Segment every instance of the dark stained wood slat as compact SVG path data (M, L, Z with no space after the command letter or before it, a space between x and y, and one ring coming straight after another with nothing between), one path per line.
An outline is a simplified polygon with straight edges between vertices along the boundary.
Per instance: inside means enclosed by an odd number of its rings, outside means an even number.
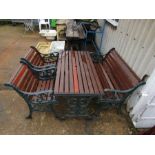
M93 64L95 65L95 68L98 74L99 74L99 78L102 85L102 89L104 90L106 88L110 88L108 82L107 82L105 77L103 73L102 75L102 70L100 66L99 65L101 64L98 63Z
M28 81L25 89L26 92L30 92L31 89L34 81L34 77L30 71L30 75L31 76L27 77Z
M88 83L89 90L90 91L88 92L93 94L94 92L92 84L90 77L90 74L89 73L87 64L86 59L84 52L81 52L82 60L84 68L86 74L86 78Z
M72 51L71 53L72 57L72 61L73 73L73 79L74 89L74 93L79 93L79 86L78 75L77 68L75 55L75 51Z
M119 73L118 68L117 69L115 64L114 66L112 62L111 61L111 60L109 56L107 60L106 59L106 63L107 63L109 68L111 71L113 78L114 76L115 81L121 90L122 89L123 89L125 84L126 87L126 83L124 84L124 82L122 80L122 75L119 75L118 71ZM114 73L116 74L113 74Z
M69 51L69 86L70 90L69 90L71 94L74 93L73 79L73 75L72 62L71 51Z
M30 78L29 80L28 78L29 82L27 86L26 91L34 92L32 91L36 90L41 90L39 89L38 89L37 84L38 86L37 78L36 80L35 75L32 75L34 74L30 71L29 71L31 75L30 74ZM37 65L41 64L40 60ZM41 82L43 83L42 80Z
M38 81L37 79L33 77L32 80L31 86L29 92L36 92Z
M66 51L65 60L65 93L69 93L69 71L68 73L69 69L69 65L68 67L69 59L69 55L68 51Z
M31 62L35 61L34 60L35 54L35 52L32 52L32 53L28 60Z
M108 89L106 88L111 89L115 89L112 83L110 78L108 76L102 64L101 63L97 64L100 65L97 67L101 68L99 70L100 79L102 82L102 86L103 84L104 89ZM113 94L109 92L105 92L104 94L105 96L110 98L114 96L114 94ZM119 97L117 96L119 95L115 94L115 97Z
M100 68L101 68L101 72L104 76L109 86L109 87L106 88L114 89L114 85L113 87L111 80L110 82L110 79L107 74L103 66L104 65L99 64Z
M95 67L93 63L90 55L89 52L86 52L87 58L88 58L91 70L91 71L93 75L94 82L92 83L96 86L93 87L97 87L98 92L95 93L103 93L103 89L100 82L99 78L95 69Z
M88 57L87 52L84 52L85 57L87 65L88 70L90 77L91 81L94 91L94 93L99 93L99 91L94 77L91 66L90 67L90 63Z
M30 71L26 70L24 74L24 76L23 81L21 78L21 81L19 85L16 86L18 87L22 90L26 90L27 84L27 83L30 79L31 75Z
M60 85L59 88L59 93L64 93L64 86L65 82L64 84L65 80L65 74L64 76L65 72L65 52L62 53L62 58L61 71Z
M81 56L81 52L76 53L78 54L79 61L81 74L82 79L84 88L84 91L87 95L89 92L88 83L87 82L89 81L87 81L85 73L83 64Z
M114 78L112 73L111 72L107 63L106 60L105 60L103 64L104 69L106 70L107 74L111 81L115 89L119 89L119 87Z
M119 68L119 71L118 69L116 70L116 74L118 75L117 79L120 79L124 85L123 84L122 89L128 89L132 87L138 83L138 79L136 79L128 67L125 65L124 64L121 60L122 59L117 58L117 56L114 56L112 52L111 55L109 57L109 61L111 61L111 63L114 69L116 68Z
M57 67L56 78L54 88L54 92L55 94L59 93L60 77L61 75L61 67L62 59L61 61L62 53L59 54L59 55Z
M118 83L122 84L121 85L120 88L124 89L128 89L134 86L132 85L130 79L131 75L129 78L126 74L123 73L126 73L122 70L122 66L119 66L117 62L115 64L115 61L111 58L113 57L108 58L111 59L108 61L114 62L112 64L113 70L117 70L115 72L116 74L115 75L116 81L122 81ZM118 69L119 67L119 71Z
M77 69L78 79L79 88L79 92L83 94L84 92L83 83L81 74L80 63L79 65L80 62L79 61L78 52L75 52L75 57Z
M33 63L33 65L37 65L38 63L42 64L39 62L41 62L39 57L37 56L35 56Z
M116 59L118 63L123 69L123 70L125 73L126 74L129 76L131 76L130 80L132 80L134 86L136 84L140 81L140 79L136 74L128 65L116 51L111 52L114 53L112 55L114 59L115 57L115 61Z
M12 83L16 85L17 85L18 82L24 74L25 70L26 72L27 66L24 65L21 69L19 73L20 74L16 74L18 75L13 79Z

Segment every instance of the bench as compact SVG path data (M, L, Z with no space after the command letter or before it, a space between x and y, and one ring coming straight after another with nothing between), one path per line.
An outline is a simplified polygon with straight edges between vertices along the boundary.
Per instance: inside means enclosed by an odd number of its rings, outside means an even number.
M64 51L59 54L57 62L53 62L56 64L56 75L54 79L50 78L41 79L30 67L29 65L22 63L17 70L17 71L12 77L9 82L5 84L5 85L13 88L19 95L23 97L29 108L30 112L28 118L32 118L32 111L52 111L57 118L64 119L67 117L79 117L92 118L92 116L100 111L100 110L108 107L115 106L120 110L122 105L131 94L135 90L139 87L145 84L145 77L141 80L125 62L118 54L115 49L111 49L106 55L101 58L101 55L91 57L90 53L87 51ZM40 66L44 66L44 60L38 61L44 58L39 56L34 48L31 48L31 52L25 58L29 60L33 65ZM97 62L97 58L99 58Z
M55 110L55 114L59 119L63 119L71 117L80 117L91 118L93 111L92 107L95 102L94 100L98 95L103 94L103 90L99 79L93 63L90 55L88 51L65 51L59 54L59 56L57 66L57 71L55 81L54 90L54 94L55 98L58 103L57 105L54 105L54 107L57 106L65 105L61 112L59 110Z
M31 46L29 51L24 58L21 58L20 63L22 63L26 65L31 69L33 73L37 75L39 79L46 80L51 79L49 78L53 78L55 77L56 69L56 65L58 54L59 53L53 53L49 56L51 57L47 57L41 56L43 55L39 53L39 52L35 47Z
M87 51L65 51L60 54L59 55L57 66L57 70L54 88L54 95L59 105L66 105L66 109L64 108L62 113L55 111L55 113L59 118L63 119L67 117L82 117L91 118L93 113L89 111L92 107L89 106L91 105L95 106L97 114L101 110L109 107L116 106L119 112L121 111L121 106L125 101L132 93L135 90L140 86L145 84L145 80L140 80L139 78L125 62L118 54L115 49L111 49L104 57L100 55L91 57L90 53Z
M39 80L38 78L26 65L20 64L19 68L17 70L8 83L4 83L6 84L4 85L12 88L24 99L28 106L29 110L29 114L27 118L32 118L32 112L35 111L50 111L52 110L52 106L51 106L53 98L53 86L54 82L52 79L48 80Z
M102 89L104 90L104 94L99 98L99 102L103 108L109 107L113 106L113 105L118 107L118 110L121 110L121 107L122 105L126 100L133 92L135 90L146 83L145 80L146 76L141 80L135 73L120 56L114 48L113 48L105 55L97 61L96 60L97 57L95 57L95 61L94 63L96 71L101 83Z

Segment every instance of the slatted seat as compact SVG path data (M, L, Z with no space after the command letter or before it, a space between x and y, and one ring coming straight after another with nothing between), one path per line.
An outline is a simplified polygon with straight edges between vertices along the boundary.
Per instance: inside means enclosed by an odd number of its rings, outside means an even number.
M58 55L58 53L53 53L49 56L51 57L46 57L42 56L39 52L35 47L31 46L29 51L24 58L21 58L20 63L22 63L28 66L34 73L35 74L37 74L38 78L44 80L42 79L48 80L46 79L54 78L56 70L56 63Z
M28 105L30 112L29 116L26 118L31 118L32 116L32 112L35 111L45 111L46 106L43 105L48 105L52 103L53 95L53 80L48 80L44 81L42 80L38 80L38 78L26 65L20 64L19 68L17 70L8 83L5 84L5 85L13 88L19 95L23 97L25 101ZM48 110L50 110L49 108Z
M146 83L144 82L146 81L140 79L134 72L127 64L119 55L116 51L115 49L111 49L105 56L103 59L103 61L99 63L94 63L95 67L103 89L104 90L104 94L102 99L101 102L107 102L109 105L114 103L115 104L121 105L122 101L123 103L127 97L136 89L140 86Z
M52 52L51 55L48 57L40 53L34 46L30 46L30 48L28 52L24 57L23 59L25 59L31 63L32 65L39 66L44 66L48 64L52 64L54 63L56 58L57 58L56 52L53 54ZM53 61L52 59L52 55L55 59Z
M57 72L54 90L54 94L57 95L82 95L94 95L98 94L103 93L103 88L102 90L101 84L94 66L90 56L89 52L75 51L63 51L59 56L57 68Z

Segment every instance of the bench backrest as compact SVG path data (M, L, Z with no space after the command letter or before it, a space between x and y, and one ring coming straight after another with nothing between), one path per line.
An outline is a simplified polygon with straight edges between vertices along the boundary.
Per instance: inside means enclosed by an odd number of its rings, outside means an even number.
M37 49L35 47L31 46L30 49L24 58L28 60L31 64L38 66L42 66L44 64L44 60L41 56Z
M113 49L109 51L109 52L105 57L103 61L103 65L108 75L108 76L112 82L114 86L116 86L117 87L114 89L119 89L117 88L124 90L124 89L128 89L133 87L140 82L140 80L139 78L127 64L120 56L116 51L117 50Z
M26 65L20 64L19 68L17 70L10 80L9 83L13 85L20 90L28 92L33 92L37 89L38 81L34 74L32 72Z

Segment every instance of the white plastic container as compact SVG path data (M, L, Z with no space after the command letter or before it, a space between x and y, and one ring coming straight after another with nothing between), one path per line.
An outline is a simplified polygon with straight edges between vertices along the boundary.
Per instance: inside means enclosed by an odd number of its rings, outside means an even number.
M40 35L44 37L49 30L43 29L39 32Z
M50 40L54 40L57 34L56 30L50 30L46 31L45 35L46 39Z
M63 51L64 51L65 47L65 41L52 41L51 45L50 46L50 50L51 54L53 52L59 52L59 53Z

